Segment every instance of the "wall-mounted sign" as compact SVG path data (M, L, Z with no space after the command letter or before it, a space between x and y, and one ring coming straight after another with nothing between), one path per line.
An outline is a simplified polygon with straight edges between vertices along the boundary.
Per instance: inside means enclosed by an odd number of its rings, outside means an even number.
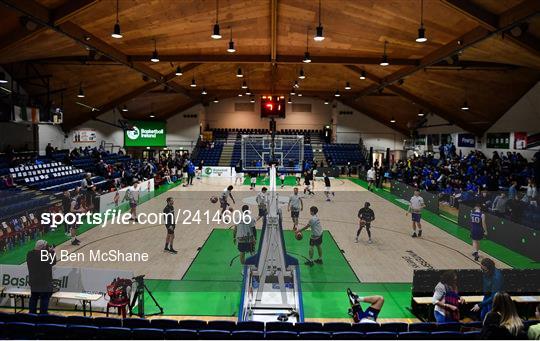
M503 149L509 149L510 147L510 133L488 133L486 136L486 148Z
M73 143L96 143L97 141L97 135L95 130L93 129L78 129L73 131Z
M166 123L163 121L131 121L130 124L133 128L130 130L125 130L124 135L124 147L166 147Z

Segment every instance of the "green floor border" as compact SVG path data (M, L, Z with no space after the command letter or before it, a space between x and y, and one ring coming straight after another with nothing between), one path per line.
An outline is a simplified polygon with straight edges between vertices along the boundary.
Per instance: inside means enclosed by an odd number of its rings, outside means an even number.
M26 262L26 254L35 246L35 240L30 240L11 250L9 250L0 254L0 264L7 265L19 265ZM64 234L64 226L59 226L56 231L49 232L39 238L47 241L51 245L59 245L69 240L70 238ZM182 183L181 180L174 183L161 185L152 192L141 196L140 203L141 204L162 194L173 188L178 186ZM99 225L84 223L78 228L78 234L81 235ZM129 210L129 205L126 201L117 208L121 212L125 212Z
M262 176L257 176L257 180L256 185L259 186L269 186L270 180L268 177ZM285 176L284 186L297 186L296 180L296 176ZM251 182L251 178L247 175L244 179L243 184L249 186ZM278 176L276 178L276 184L278 187L281 186L281 182Z
M480 250L516 269L540 269L540 264L531 259L495 242L488 240L482 240ZM471 245L470 231L456 223L434 213L425 210L421 213L423 219L451 235ZM408 206L399 201L400 198L387 191L375 188L373 193L385 199L403 209L407 209ZM363 180L355 178L349 178L350 181L362 187L367 189L367 182Z

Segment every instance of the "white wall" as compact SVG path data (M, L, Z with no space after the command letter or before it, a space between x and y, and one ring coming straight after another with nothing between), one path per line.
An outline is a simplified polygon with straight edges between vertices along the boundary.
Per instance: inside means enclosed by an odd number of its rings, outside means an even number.
M188 148L189 151L194 147L200 134L200 127L199 122L201 115L204 111L204 107L201 105L197 105L190 109L184 111L167 120L167 135L166 139L167 143L167 147L174 149L181 148ZM188 117L184 118L184 115L198 115L194 118Z

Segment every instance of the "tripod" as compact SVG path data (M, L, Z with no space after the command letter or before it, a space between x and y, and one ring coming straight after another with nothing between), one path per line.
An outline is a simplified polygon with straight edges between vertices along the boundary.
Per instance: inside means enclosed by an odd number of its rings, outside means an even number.
M130 304L130 311L132 312L134 307L138 303L137 308L138 306L138 311L137 315L142 318L148 316L159 315L163 314L163 308L159 304L153 294L144 283L144 274L139 276L133 277L137 285L135 295L134 295ZM144 295L146 291L160 311L152 314L145 314L145 304Z

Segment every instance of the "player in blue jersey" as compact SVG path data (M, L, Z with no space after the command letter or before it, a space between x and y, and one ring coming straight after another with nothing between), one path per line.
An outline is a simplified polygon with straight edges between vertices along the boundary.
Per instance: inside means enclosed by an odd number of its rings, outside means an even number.
M480 257L479 252L480 241L487 235L486 220L484 215L481 210L481 203L476 201L474 208L470 213L471 225L471 235L473 250L472 254L475 260L478 261Z

